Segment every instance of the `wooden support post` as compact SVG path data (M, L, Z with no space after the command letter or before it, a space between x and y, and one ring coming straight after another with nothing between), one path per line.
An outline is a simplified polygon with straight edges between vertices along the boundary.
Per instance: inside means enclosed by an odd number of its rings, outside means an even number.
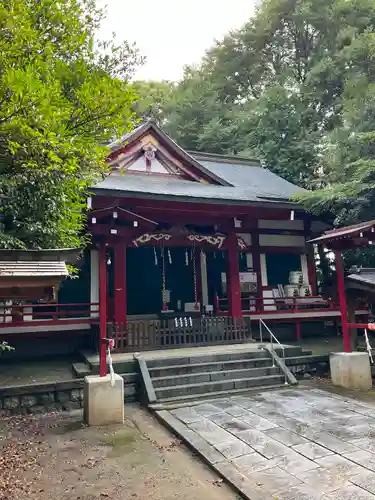
M251 236L252 238L252 251L253 269L256 273L257 279L257 297L262 300L256 300L256 310L263 310L263 293L261 271L260 246L259 243L259 233L256 231L254 231Z
M351 347L350 335L349 330L348 324L347 309L347 302L345 288L344 274L344 270L342 256L341 251L335 249L335 260L337 279L337 285L341 318L342 329L344 348L344 352L352 352Z
M107 272L106 249L105 243L100 245L99 256L99 328L100 332L99 357L99 373L101 377L105 377L107 373L106 352L106 344L105 340L107 336Z
M231 233L228 237L227 241L228 243L228 252L227 275L227 286L228 308L229 316L234 318L238 317L242 317L241 291L240 287L239 270L239 264L238 247L237 238L235 233Z
M126 248L124 244L117 244L114 248L114 267L115 271L114 276L114 320L117 325L123 325L125 328L127 315L126 292Z

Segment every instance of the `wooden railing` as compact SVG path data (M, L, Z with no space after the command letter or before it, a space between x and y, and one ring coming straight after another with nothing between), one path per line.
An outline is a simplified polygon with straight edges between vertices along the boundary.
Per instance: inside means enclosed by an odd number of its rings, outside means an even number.
M234 318L227 316L223 317L183 318L177 320L146 320L128 321L126 327L122 324L108 324L108 335L116 340L114 352L119 352L139 350L161 349L193 346L212 345L246 342L251 339L250 322L245 318Z
M0 333L2 328L21 326L39 326L49 324L69 324L90 323L97 320L99 313L99 303L73 303L69 304L51 303L25 303L20 305L12 304L0 304Z
M305 312L314 311L314 312L331 310L336 311L340 310L338 301L317 296L311 296L309 297L277 298L271 297L242 297L241 300L243 313L247 314L256 313L273 314L276 312L280 314L294 312ZM216 314L220 315L224 315L228 314L228 299L225 297L216 297L216 302L215 306Z

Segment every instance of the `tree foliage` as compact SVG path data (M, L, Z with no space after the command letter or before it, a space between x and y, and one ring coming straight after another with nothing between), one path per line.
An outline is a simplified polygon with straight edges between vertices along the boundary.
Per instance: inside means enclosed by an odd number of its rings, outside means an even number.
M80 233L84 226L83 204L89 187L105 173L106 142L128 130L132 122L133 90L127 82L140 58L135 47L125 43L117 47L114 41L94 43L96 31L104 14L91 0L9 0L0 4L0 189L5 198L2 203L2 215L0 237L0 247L7 248L19 247L34 248L76 247L84 243Z
M232 32L208 50L199 66L186 68L184 76L157 114L166 129L184 148L214 152L258 156L266 166L286 179L315 190L313 196L303 200L315 213L332 212L337 223L341 224L375 216L373 193L375 95L374 79L375 73L375 3L371 0L262 0L253 17L240 29Z

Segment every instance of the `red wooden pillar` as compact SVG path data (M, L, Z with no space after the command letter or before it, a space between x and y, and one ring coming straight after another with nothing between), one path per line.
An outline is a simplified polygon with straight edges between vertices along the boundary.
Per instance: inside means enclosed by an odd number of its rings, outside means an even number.
M99 328L100 332L99 355L99 373L101 377L105 377L107 373L106 352L106 344L105 340L107 336L107 269L106 246L103 242L100 246L99 255Z
M341 251L335 249L335 260L337 279L337 283L339 302L341 317L342 331L343 335L344 351L347 352L351 352L350 332L348 326L347 307L347 303L345 290L344 273L343 261L342 258Z
M263 294L261 272L260 250L259 239L259 233L255 230L251 235L252 239L252 243L251 248L252 252L253 268L254 272L256 272L257 280L257 296L258 300L256 300L256 310L263 310Z
M236 318L242 316L241 292L240 288L239 269L238 243L236 234L232 233L227 237L228 251L227 276L227 285L228 307L229 316Z
M117 244L114 248L114 264L115 268L114 279L114 320L117 325L126 325L127 310L126 297L126 248L124 244Z

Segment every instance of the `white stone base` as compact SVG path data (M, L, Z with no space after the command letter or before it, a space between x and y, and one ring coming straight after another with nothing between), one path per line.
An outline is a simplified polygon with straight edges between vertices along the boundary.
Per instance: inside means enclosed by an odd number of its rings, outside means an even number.
M331 378L334 385L350 389L364 390L368 390L372 388L372 379L370 362L368 354L365 352L358 352L348 353L343 352L339 353L332 353L330 356L330 364Z
M84 419L87 424L92 426L114 424L124 424L124 379L115 373L115 386L111 387L110 374L105 377L96 376L86 376L84 382Z

